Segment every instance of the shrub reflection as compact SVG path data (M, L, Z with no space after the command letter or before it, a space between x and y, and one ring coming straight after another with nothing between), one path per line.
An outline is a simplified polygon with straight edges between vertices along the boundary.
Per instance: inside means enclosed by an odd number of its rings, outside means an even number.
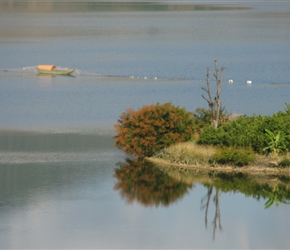
M260 202L261 198L266 200L264 207L265 209L271 207L274 203L277 207L281 203L286 204L290 204L290 175L267 175L262 173L259 175L255 175L243 173L231 173L212 171L188 171L165 167L157 166L173 178L177 179L184 182L193 184L197 183L201 184L209 189L213 187L222 193L233 192L238 192L244 194L248 197L251 197Z
M120 191L123 198L125 198L129 203L135 200L146 206L160 205L167 206L182 197L196 183L201 184L209 190L206 198L201 199L202 208L208 207L210 197L215 188L214 202L218 205L219 201L219 193L236 192L241 193L248 197L252 197L258 201L265 199L264 209L271 207L274 203L277 207L281 203L286 204L290 204L290 176L263 175L255 176L250 174L238 173L227 173L212 171L193 171L157 166L152 163L144 161L132 160L128 158L125 162L118 163L114 176L117 180L113 189Z
M192 183L188 184L173 178L159 169L155 167L152 163L141 161L126 159L126 163L118 163L119 168L115 169L114 177L118 180L115 184L114 189L120 191L122 197L129 203L136 201L140 203L145 206L154 206L158 207L160 205L167 206L172 203L184 196L188 189L192 187Z
M250 174L238 173L227 173L212 171L193 171L179 169L170 167L158 166L148 162L128 159L124 162L118 163L118 168L116 168L114 176L117 180L113 189L120 191L122 197L129 203L136 201L145 206L168 206L184 196L195 184L200 184L207 188L207 193L201 199L200 209L204 211L205 221L205 228L208 229L208 220L210 208L213 206L214 213L212 221L213 239L215 239L217 230L222 231L222 227L220 205L220 196L224 193L232 192L234 193L238 192L243 194L248 197L252 197L258 201L263 200L265 210L269 208L274 204L277 206L282 203L285 204L290 204L290 176L284 176L265 175L255 176Z

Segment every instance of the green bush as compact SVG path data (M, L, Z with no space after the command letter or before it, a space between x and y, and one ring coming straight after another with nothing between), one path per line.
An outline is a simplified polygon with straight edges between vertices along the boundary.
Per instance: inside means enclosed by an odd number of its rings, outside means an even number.
M209 109L201 108L197 108L194 113L193 116L194 120L194 124L195 130L199 135L203 128L211 124L211 111Z
M287 149L285 143L287 139L287 137L280 134L282 133L278 132L276 135L271 131L267 129L265 129L266 135L267 136L269 140L268 142L268 146L263 149L263 151L270 152L274 154L275 155L284 153Z
M148 156L151 156L156 152L174 143L179 142L186 141L192 138L193 132L193 126L194 122L192 113L188 112L183 108L174 106L170 103L145 106L136 111L129 109L122 114L115 127L117 134L114 138L115 145L129 155L134 155L140 158Z
M236 148L230 147L228 148L223 148L218 151L213 157L213 161L219 164L227 165L242 166L249 165L249 164L254 162L255 160L255 156L254 151L248 148Z
M262 153L264 148L268 146L269 140L266 133L265 128L271 131L275 134L279 133L285 137L290 138L290 112L285 112L279 112L271 116L242 116L231 122L225 124L216 129L209 127L206 128L202 131L198 140L198 143L203 144L207 144L216 145L230 147L251 147L255 152ZM286 140L285 143L286 150L290 152L290 140Z
M211 110L203 108L197 108L194 113L193 115L194 121L194 131L199 134L200 134L203 129L208 126L211 125ZM230 117L230 114L227 112L225 107L222 107L220 110L219 119L219 123L220 125L224 124L229 121Z

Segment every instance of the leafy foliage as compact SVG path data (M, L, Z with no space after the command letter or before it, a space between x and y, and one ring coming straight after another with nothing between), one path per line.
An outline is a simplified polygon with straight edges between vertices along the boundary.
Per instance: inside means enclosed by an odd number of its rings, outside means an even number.
M115 144L118 148L122 149L126 154L138 156L139 158L152 156L156 152L176 142L188 141L192 137L194 120L193 121L192 113L188 112L183 108L174 106L170 103L145 106L136 111L129 109L122 114L115 127L117 134L114 138Z
M205 128L200 135L198 143L203 144L207 144L230 147L251 147L255 152L262 153L264 148L268 146L269 141L267 136L265 133L265 128L273 132L271 133L278 134L279 132L284 136L290 138L290 112L281 112L281 111L271 116L242 116L231 122L225 124L217 129L214 129L210 127ZM284 143L287 150L290 151L290 140L286 140Z
M211 111L209 109L201 108L197 108L194 113L193 116L194 120L194 124L195 130L199 135L203 129L207 126L211 124Z
M197 108L194 113L193 115L194 121L194 132L195 130L197 134L200 134L203 129L208 126L211 125L211 110L203 108ZM218 122L220 125L224 124L230 120L230 114L227 112L225 107L221 107L219 111L220 112L219 116L219 120Z
M221 164L239 166L249 165L250 163L254 162L255 158L255 154L254 153L251 149L243 148L236 148L230 147L228 148L224 148L220 150L213 156L213 160L218 163Z
M288 114L290 114L290 103L285 103L286 108L285 106L285 112Z
M287 149L285 144L286 140L286 136L281 135L280 132L280 131L275 135L273 132L267 129L265 129L266 133L266 135L269 139L268 146L263 149L263 151L267 151L269 150L275 154L278 154L283 153Z

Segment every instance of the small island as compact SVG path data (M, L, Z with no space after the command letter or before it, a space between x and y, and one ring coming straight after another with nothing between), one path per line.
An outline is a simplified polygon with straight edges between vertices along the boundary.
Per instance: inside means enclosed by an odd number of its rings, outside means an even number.
M234 164L234 160L225 161L225 164L215 162L214 157L217 149L211 146L201 146L191 142L184 143L179 143L163 150L157 154L151 157L146 157L145 160L163 168L172 168L183 171L190 171L198 173L214 172L227 173L242 173L255 176L278 175L284 175L290 177L290 166L289 153L284 155L262 155L256 154L254 161L247 165L240 166L239 163Z
M207 69L206 78L206 87L201 87L206 94L201 97L207 101L209 109L197 108L194 113L169 103L144 106L138 110L129 109L121 115L115 126L117 134L114 138L116 146L125 152L128 156L132 156L136 160L144 160L163 166L194 171L211 171L245 173L253 175L271 175L275 174L290 175L290 104L285 103L286 109L269 116L255 115L250 116L228 113L221 103L222 75L224 68L219 68L215 60L214 69L214 75L216 94L211 94L210 68Z

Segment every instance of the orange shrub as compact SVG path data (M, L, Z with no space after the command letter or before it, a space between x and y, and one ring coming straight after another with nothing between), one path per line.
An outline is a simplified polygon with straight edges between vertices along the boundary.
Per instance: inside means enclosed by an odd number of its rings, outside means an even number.
M114 124L117 134L114 138L115 146L123 150L128 155L134 155L141 158L147 156L151 156L156 152L174 143L184 141L191 139L193 132L193 126L194 122L193 118L193 114L180 107L174 106L170 103L164 103L166 104L161 104L145 106L136 111L129 109L125 112L121 114L117 124Z

